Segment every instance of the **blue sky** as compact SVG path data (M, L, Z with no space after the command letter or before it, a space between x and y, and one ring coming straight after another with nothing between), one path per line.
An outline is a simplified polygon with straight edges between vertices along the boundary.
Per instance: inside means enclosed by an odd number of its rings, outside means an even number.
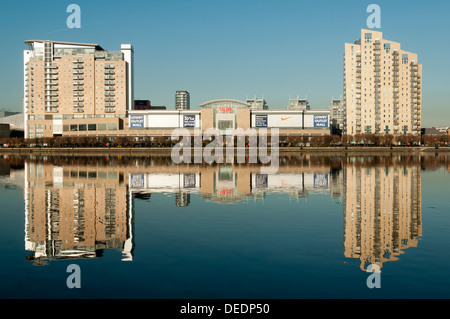
M0 19L2 47L0 51L0 109L21 110L23 93L22 64L22 53L26 46L22 41L32 39L98 43L111 52L120 50L120 43L132 43L135 49L135 99L150 99L152 104L173 107L175 90L190 90L192 109L201 103L215 98L232 98L242 100L255 95L265 98L271 108L285 108L290 97L307 97L313 109L326 109L331 98L342 96L344 43L356 41L362 28L367 28L367 6L373 2L381 7L381 29L386 39L401 43L404 49L419 54L419 63L424 64L423 79L423 126L450 126L450 35L450 0L415 1L375 1L348 0L344 1L242 0L218 1L205 0L139 1L135 0L121 1L78 1L38 1L19 1L2 4ZM81 6L81 29L70 29L66 27L67 7L71 2Z

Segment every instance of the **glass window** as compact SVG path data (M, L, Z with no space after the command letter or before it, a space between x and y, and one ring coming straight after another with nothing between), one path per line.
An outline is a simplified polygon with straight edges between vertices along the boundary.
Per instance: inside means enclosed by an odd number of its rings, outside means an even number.
M98 125L94 124L88 124L88 131L96 131L96 126Z
M219 130L222 130L233 129L233 121L229 121L221 120L222 121L218 121L218 126Z
M108 123L108 130L117 130L117 123Z
M86 124L80 124L79 127L79 131L86 131Z
M78 129L78 128L77 124L71 124L70 127L70 131L77 131Z
M101 123L103 124L98 124L98 131L105 131L106 129L106 123Z

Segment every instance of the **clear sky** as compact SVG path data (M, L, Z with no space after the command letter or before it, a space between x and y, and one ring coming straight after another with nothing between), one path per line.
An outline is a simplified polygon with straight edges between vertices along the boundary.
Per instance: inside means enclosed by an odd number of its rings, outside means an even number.
M119 1L93 0L11 1L3 3L0 12L1 41L0 60L0 109L22 111L23 85L22 73L24 41L34 39L96 43L111 51L119 51L121 43L132 43L135 49L135 99L150 99L153 105L163 105L173 108L175 90L188 90L191 94L191 107L195 109L199 104L212 99L229 98L244 100L255 95L265 98L272 109L286 108L289 97L307 97L313 109L327 109L332 97L340 97L343 93L343 63L344 43L354 41L359 37L361 28L367 28L367 6L373 2L381 7L381 30L384 38L401 43L403 49L419 54L419 63L423 64L423 102L422 123L423 127L438 126L450 126L450 0L371 1L353 0L338 1L328 0L303 1L285 0L191 0L147 1L137 0ZM69 14L65 11L71 2L81 6L81 29L69 29L65 23Z

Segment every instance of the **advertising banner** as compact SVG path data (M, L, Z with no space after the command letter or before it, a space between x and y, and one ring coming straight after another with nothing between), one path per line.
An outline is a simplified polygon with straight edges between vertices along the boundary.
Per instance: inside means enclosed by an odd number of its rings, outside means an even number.
M328 127L328 115L314 115L314 127Z
M144 115L131 115L130 118L129 123L129 127L132 128L144 128Z
M268 116L266 115L255 115L255 127L261 127L265 128L268 127Z
M195 127L196 116L194 115L184 115L183 120L183 127Z
M130 174L130 187L133 188L144 188L144 174Z
M282 127L291 128L301 128L302 126L302 122L303 116L300 114L285 113L287 114L270 114L268 119L269 123L269 127L273 127L284 128Z

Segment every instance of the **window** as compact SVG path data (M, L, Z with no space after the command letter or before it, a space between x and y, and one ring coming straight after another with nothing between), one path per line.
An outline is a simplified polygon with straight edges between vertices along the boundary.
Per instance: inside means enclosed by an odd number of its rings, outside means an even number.
M390 45L391 44L387 43L385 44L384 45L384 49L385 53L390 53Z
M408 56L409 55L405 54L403 55L402 56L402 63L404 64L408 64Z
M96 131L96 126L98 125L94 124L88 124L88 131Z
M370 33L366 33L365 36L365 43L371 43L372 38L372 34Z
M80 124L79 127L79 131L86 131L86 124Z
M71 124L70 127L70 131L77 131L78 129L78 128L77 124Z
M233 129L233 121L229 121L221 120L222 121L218 121L218 129L221 130Z
M106 131L106 123L101 123L103 124L98 124L98 131Z
M108 130L117 130L117 123L108 123Z

